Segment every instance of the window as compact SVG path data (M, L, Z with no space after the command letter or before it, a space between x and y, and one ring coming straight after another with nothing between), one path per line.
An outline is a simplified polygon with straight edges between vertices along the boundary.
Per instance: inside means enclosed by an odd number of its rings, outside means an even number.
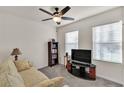
M110 24L100 26L94 27L93 28L93 59L105 61L117 63L122 63L122 21L121 21L119 22L118 22Z
M69 55L71 55L71 49L77 49L78 47L78 31L72 31L74 32L69 32L65 34L65 52L68 52Z

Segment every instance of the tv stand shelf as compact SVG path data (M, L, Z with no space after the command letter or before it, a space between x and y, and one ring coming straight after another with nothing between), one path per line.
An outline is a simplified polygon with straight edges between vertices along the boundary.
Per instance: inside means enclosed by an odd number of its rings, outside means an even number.
M89 80L95 80L96 78L96 66L93 64L86 64L74 63L74 61L70 63L67 63L67 67L66 65L68 71L72 74L78 77L83 78Z

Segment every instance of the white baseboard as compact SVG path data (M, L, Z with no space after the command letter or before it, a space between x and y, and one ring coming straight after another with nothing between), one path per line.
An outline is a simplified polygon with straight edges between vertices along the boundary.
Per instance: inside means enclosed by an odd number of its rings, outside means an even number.
M109 80L122 85L124 86L123 82L120 82L111 78L100 75L97 74L97 76L102 78L105 79Z

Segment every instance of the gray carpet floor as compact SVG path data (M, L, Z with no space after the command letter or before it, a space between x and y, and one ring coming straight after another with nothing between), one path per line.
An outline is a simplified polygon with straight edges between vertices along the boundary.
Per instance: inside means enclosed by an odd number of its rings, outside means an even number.
M97 77L95 81L82 79L83 78L79 78L69 73L63 65L58 65L51 67L46 67L39 70L44 73L44 74L50 78L55 78L53 77L61 76L65 78L64 83L64 85L67 85L71 87L119 87L123 86L119 84L105 79L98 77Z

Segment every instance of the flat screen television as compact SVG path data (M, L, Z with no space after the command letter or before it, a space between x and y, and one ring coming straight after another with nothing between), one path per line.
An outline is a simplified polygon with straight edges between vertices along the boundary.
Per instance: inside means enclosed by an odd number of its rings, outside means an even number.
M91 64L91 50L87 50L79 49L72 49L71 52L71 56L72 62L76 62L77 60L77 62L82 63ZM73 61L74 59L75 61Z

